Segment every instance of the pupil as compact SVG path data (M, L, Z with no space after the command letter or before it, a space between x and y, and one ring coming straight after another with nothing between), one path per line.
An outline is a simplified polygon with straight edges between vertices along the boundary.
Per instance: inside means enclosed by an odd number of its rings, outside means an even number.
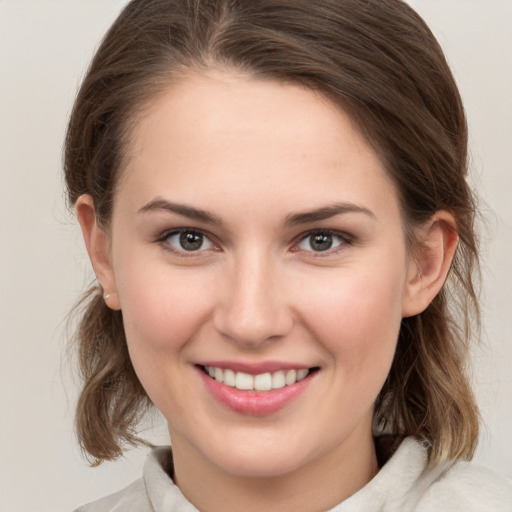
M200 249L202 245L203 241L202 235L194 233L189 232L185 232L180 235L180 244L184 250L193 251Z
M332 236L328 234L318 234L311 238L310 244L312 249L316 251L325 251L331 248L332 244Z

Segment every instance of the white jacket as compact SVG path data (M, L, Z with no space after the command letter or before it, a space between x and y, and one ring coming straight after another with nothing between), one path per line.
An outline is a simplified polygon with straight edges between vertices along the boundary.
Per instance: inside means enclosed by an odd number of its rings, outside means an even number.
M427 466L427 453L421 443L413 438L408 438L403 441L394 454L371 481L356 493L327 512L512 512L512 481L489 470L466 462L446 463L431 467ZM143 477L121 491L80 508L76 512L198 512L196 508L187 500L168 475L172 470L172 453L169 447L153 449L144 466Z

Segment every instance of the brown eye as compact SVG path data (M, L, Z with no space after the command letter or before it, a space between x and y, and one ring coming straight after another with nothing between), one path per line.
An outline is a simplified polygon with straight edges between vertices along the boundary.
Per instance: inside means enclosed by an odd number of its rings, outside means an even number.
M331 248L333 244L332 235L328 234L317 234L309 238L309 243L312 250L317 251L325 251Z
M213 243L200 231L189 229L183 229L169 234L165 239L166 243L176 252L197 252L207 250L213 248Z
M348 242L347 241L342 234L339 234L328 231L321 231L315 232L309 234L302 239L298 245L299 250L314 252L325 252L339 247Z
M200 249L203 244L203 240L204 238L202 234L195 233L191 232L182 232L180 236L179 240L181 248L187 251L196 251Z

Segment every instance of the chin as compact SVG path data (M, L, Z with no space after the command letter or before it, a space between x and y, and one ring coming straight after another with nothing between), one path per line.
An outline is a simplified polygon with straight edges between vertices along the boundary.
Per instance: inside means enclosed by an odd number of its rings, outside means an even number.
M276 454L275 451L269 450L263 453L249 453L235 454L231 457L227 457L222 460L218 460L217 463L225 472L244 478L275 478L284 476L291 473L301 467L303 462L297 454Z
M311 457L306 456L310 451L301 442L299 446L289 438L284 440L278 437L273 439L253 433L246 435L241 439L236 439L237 436L230 436L229 445L219 443L209 454L210 461L215 465L227 473L241 477L250 478L272 478L284 476L293 472L307 464L309 459L315 459L314 454L310 453Z

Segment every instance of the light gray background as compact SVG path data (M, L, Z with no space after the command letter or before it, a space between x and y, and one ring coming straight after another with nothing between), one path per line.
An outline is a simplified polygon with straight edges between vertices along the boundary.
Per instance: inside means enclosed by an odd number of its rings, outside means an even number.
M146 450L131 451L125 459L93 469L88 468L78 453L72 433L72 411L76 390L64 358L66 313L91 275L77 227L64 206L61 178L61 149L67 117L80 79L98 41L125 2L121 0L0 0L0 378L0 512L64 511L115 490L139 476ZM486 424L476 460L512 477L512 380L511 305L512 203L511 199L512 125L512 0L410 0L434 30L447 54L465 99L471 131L473 178L482 200L486 225L482 240L484 276L483 312L485 333L482 345L475 352L474 381ZM166 443L165 429L157 418L157 429L147 436L156 443Z

